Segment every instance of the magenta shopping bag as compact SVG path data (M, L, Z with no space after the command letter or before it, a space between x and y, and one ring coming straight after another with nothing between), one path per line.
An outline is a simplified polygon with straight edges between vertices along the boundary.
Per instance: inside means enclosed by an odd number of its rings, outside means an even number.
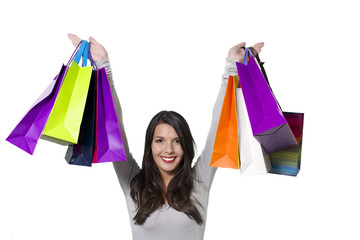
M85 45L81 44L80 47L77 47L71 57L67 65L63 65L59 73L44 92L42 94L35 102L27 113L10 134L6 140L11 143L28 153L32 155L35 149L37 143L46 124L48 118L53 107L62 83L67 71L67 68L74 58L77 58L80 53L84 50Z
M270 88L268 83L260 69L258 64L254 58L250 50L246 48L244 64L236 62L239 75L240 84L242 88L245 102L249 117L253 134L267 153L272 153L287 147L293 146L298 144L295 137L290 128ZM246 61L249 53L250 57L249 62Z
M107 162L122 161L126 161L126 157L123 140L121 134L120 127L113 100L109 82L106 73L105 68L100 68L102 69L97 70L97 95L95 129L95 138L94 145L93 163Z

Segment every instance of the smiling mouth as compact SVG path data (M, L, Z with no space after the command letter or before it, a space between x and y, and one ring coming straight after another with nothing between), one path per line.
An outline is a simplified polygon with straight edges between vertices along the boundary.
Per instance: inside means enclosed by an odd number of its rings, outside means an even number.
M169 163L171 163L175 161L176 157L167 157L161 156L161 158L164 162Z

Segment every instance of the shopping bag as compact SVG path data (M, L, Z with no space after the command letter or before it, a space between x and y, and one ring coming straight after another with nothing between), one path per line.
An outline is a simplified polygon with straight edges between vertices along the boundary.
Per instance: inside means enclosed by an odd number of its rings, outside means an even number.
M76 144L78 140L79 132L86 101L89 85L93 67L91 66L87 66L87 55L89 51L89 43L85 41L81 41L85 44L85 49L83 53L83 67L80 67L75 59L71 64L67 72L53 108L43 131L41 138L63 145Z
M250 122L245 103L242 90L241 85L236 89L236 103L238 126L239 148L240 157L241 161L241 165L240 169L241 175L250 175L265 174L270 171L271 167L269 156L263 149L260 144L253 135ZM236 75L235 79L239 77Z
M283 175L296 176L300 170L301 160L302 141L303 135L303 131L304 113L284 112L283 113L289 125L297 140L298 145L292 146L282 150L270 154L270 159L272 167L270 173L282 174Z
M211 167L218 167L239 169L240 167L239 151L238 136L237 115L236 111L235 84L235 80L233 76L229 76L228 82L225 95L220 117L214 144L212 157L210 164Z
M67 65L63 65L59 73L50 84L47 88L35 102L30 108L30 109L10 134L6 140L11 143L28 153L32 155L50 114L61 86L70 63L77 55L77 53L82 51L83 48L79 43L80 47L78 46L73 53Z
M100 68L102 69L97 70L97 99L96 106L95 135L95 139L93 159L93 163L109 162L120 161L126 161L126 156L122 137L119 123L110 87L109 81L106 74L105 68Z
M79 135L78 143L73 145L69 145L65 156L65 160L70 164L74 165L91 166L93 157L94 138L95 130L96 91L97 75L94 69L91 77L89 89L86 102L85 108L81 125Z
M253 134L267 153L272 153L287 147L297 145L297 142L270 88L250 50L246 48L245 58L246 60L249 53L250 57L249 62L244 61L244 64L240 63L236 63L242 88L246 106L252 129Z

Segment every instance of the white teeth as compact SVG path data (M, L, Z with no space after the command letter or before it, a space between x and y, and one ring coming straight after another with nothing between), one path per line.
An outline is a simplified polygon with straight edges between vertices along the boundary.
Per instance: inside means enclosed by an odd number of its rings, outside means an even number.
M162 157L163 160L167 161L171 161L175 159L175 157L167 158L169 157Z

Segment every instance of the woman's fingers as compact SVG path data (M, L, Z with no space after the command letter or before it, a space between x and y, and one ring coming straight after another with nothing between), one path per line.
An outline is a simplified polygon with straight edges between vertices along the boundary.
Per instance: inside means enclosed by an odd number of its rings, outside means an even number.
M78 46L78 45L81 41L81 39L77 36L74 34L70 34L69 32L68 36L70 40L71 40L73 45L76 47Z
M91 50L96 51L100 50L98 49L103 47L102 46L102 45L97 42L93 37L89 37L90 46Z
M104 59L108 58L108 54L106 50L103 46L103 45L98 42L93 37L89 37L90 47L90 51L94 61L96 62Z
M99 44L93 37L89 37L90 44L91 43L95 45L99 45Z
M236 47L240 48L245 47L246 43L244 42L239 43L241 44L236 45Z
M258 52L256 53L260 53L262 48L264 45L264 43L262 42L258 42L260 43L257 43L252 47Z
M77 35L69 33L68 36L70 39L80 42L81 40Z

